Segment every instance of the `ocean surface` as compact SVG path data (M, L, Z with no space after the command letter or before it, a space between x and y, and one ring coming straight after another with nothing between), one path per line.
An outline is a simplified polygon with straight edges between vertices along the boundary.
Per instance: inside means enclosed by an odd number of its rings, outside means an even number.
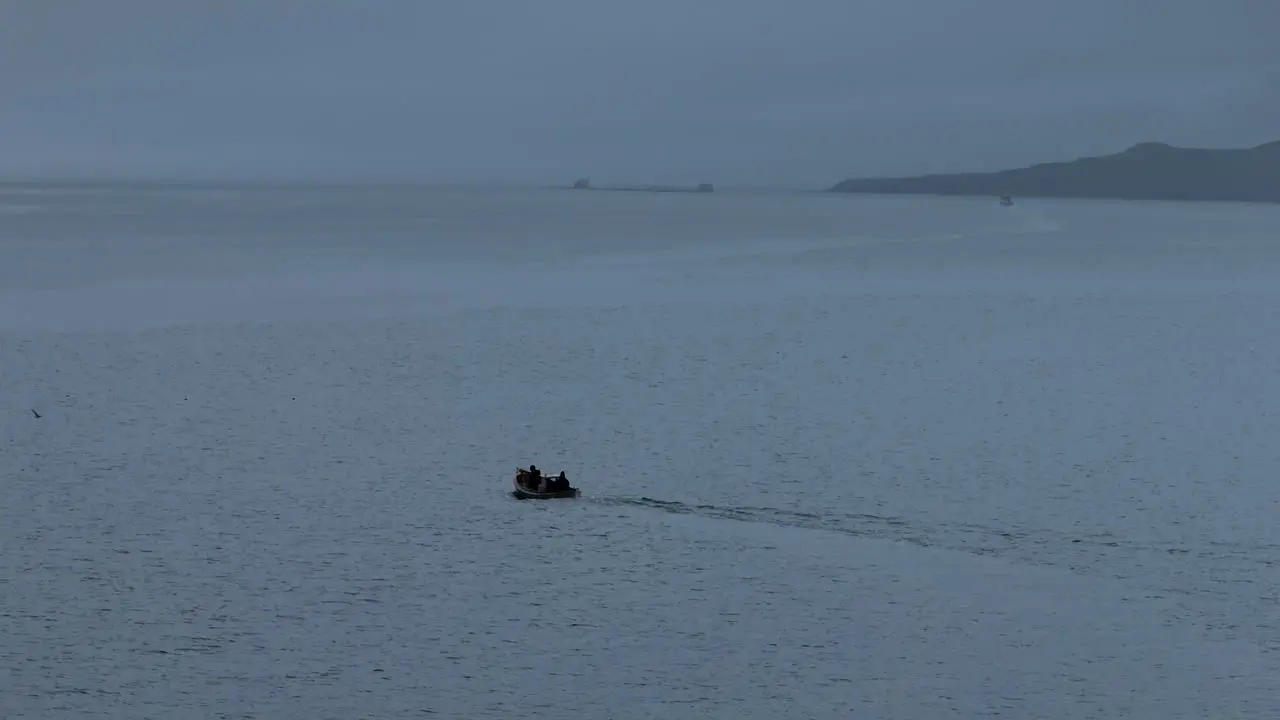
M619 718L1280 718L1280 206L1026 200L1005 209L993 200L731 193L699 195L385 187L102 187L0 187L0 718L33 718ZM507 494L516 465L566 471L584 496L566 501L516 501Z

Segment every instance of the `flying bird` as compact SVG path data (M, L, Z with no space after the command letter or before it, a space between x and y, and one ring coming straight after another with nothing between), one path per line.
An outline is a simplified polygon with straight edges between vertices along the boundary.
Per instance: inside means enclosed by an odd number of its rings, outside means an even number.
M35 409L32 409L31 411L36 419L38 419L42 417Z

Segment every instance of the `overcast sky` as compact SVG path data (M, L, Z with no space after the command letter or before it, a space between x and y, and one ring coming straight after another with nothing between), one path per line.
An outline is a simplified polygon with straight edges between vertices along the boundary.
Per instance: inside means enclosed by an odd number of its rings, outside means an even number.
M818 187L850 176L986 169L1116 151L1143 139L1204 146L1246 146L1280 138L1280 0L347 0L0 0L0 176L108 176L370 178L470 181L567 182L586 173L601 181L654 181Z

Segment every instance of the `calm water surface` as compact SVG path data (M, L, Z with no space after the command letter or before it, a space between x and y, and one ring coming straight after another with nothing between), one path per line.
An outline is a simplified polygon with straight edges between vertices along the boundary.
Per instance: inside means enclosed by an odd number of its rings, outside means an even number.
M568 718L955 718L1277 718L1280 694L1280 208L1244 205L960 200L716 194L707 196L377 188L4 188L0 201L0 718ZM514 466L563 467L585 492L578 501L517 502L505 494Z

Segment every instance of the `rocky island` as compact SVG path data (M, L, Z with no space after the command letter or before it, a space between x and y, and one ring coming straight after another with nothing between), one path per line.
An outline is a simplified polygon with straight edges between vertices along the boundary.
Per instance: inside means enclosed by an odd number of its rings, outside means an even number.
M853 193L1012 196L1144 200L1280 202L1280 140L1246 149L1212 149L1182 148L1155 142L1139 143L1120 153L993 172L942 174L914 177L850 179L836 184L829 191Z

